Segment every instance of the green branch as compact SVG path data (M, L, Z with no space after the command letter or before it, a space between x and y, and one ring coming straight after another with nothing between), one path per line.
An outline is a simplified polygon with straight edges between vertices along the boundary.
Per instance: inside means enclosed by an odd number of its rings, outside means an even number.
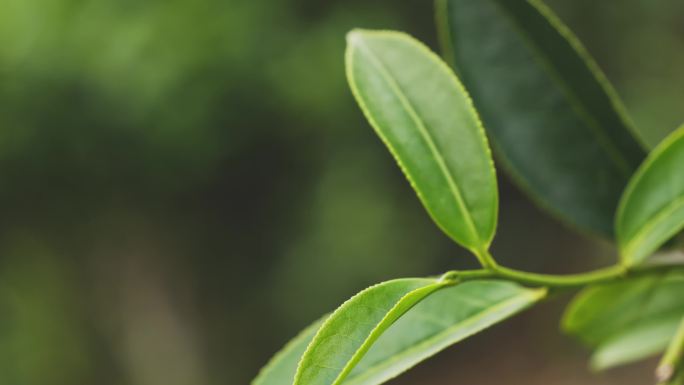
M496 269L498 265L493 257L490 253L487 248L483 248L475 251L474 253L482 267L487 270L492 270Z
M483 269L462 271L456 270L447 272L441 278L445 280L464 281L483 279L504 279L531 286L538 286L552 288L575 288L595 284L603 284L626 278L647 275L679 268L684 269L684 265L657 265L640 267L629 269L621 265L616 265L591 271L585 273L562 275L532 273L508 268L494 263L488 267Z

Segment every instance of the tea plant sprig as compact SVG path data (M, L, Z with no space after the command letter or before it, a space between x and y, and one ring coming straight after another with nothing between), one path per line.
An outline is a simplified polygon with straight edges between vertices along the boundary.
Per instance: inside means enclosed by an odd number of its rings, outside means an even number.
M596 350L590 362L595 369L605 369L667 350L657 370L658 380L669 385L682 385L684 374L684 264L677 260L664 263L657 258L666 243L684 230L684 126L676 130L648 154L640 144L612 87L572 33L539 0L438 0L438 23L448 60L459 76L434 52L405 33L390 31L352 30L347 37L346 68L350 88L363 113L398 164L434 223L457 244L471 251L482 269L447 272L438 277L395 279L365 289L300 334L271 360L252 383L256 385L373 385L383 383L447 347L512 316L545 299L550 290L582 289L563 316L562 328ZM499 265L489 251L498 221L498 188L490 141L502 165L536 202L553 214L580 229L615 238L620 257L616 265L579 274L557 275L521 271Z

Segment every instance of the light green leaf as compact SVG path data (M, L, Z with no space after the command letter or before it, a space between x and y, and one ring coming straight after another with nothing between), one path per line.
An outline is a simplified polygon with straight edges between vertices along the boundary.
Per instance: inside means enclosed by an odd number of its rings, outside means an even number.
M498 196L495 173L488 144L477 114L463 86L444 62L421 43L400 32L354 30L348 34L348 44L346 58L347 76L353 93L370 123L394 156L432 218L443 231L456 241L479 255L488 247L494 235L497 220Z
M341 383L381 334L414 305L433 292L448 285L448 282L434 279L425 279L411 278L388 281L371 287L357 294L338 308L323 324L303 355L295 376L294 385L336 385Z
M574 335L591 347L596 349L592 361L592 368L603 369L645 358L663 350L676 330L677 324L684 314L684 275L676 271L665 274L638 278L586 289L577 296L568 308L563 320L563 329L568 333Z
M409 311L397 321L382 335L343 383L345 385L376 385L393 378L442 350L519 312L543 298L546 293L546 289L528 289L513 283L502 281L471 281L441 290L428 297Z
M617 334L597 347L591 358L591 367L595 370L603 370L629 363L648 357L653 356L663 351L667 346L672 337L676 332L679 321L676 317L666 317L648 322L640 323L629 329Z
M684 228L684 126L682 126L659 144L640 167L630 182L621 199L616 221L616 234L623 264L632 265L642 262L665 242Z
M265 365L251 384L254 385L291 385L295 375L298 363L302 355L327 316L325 316L309 326L289 342Z
M613 235L613 221L619 197L630 177L645 155L623 113L623 107L605 77L573 34L540 0L438 0L438 22L447 58L453 62L458 74L471 94L499 158L518 184L530 194L541 206L577 227L609 236Z

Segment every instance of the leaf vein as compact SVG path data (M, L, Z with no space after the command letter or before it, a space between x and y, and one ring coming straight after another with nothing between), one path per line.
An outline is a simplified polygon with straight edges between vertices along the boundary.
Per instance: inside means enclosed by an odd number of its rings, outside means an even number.
M363 49L376 67L407 113L411 118L417 130L430 149L430 154L438 165L443 176L447 182L458 207L462 214L468 230L478 245L482 246L482 238L476 228L474 222L467 205L450 169L447 165L445 160L441 154L424 121L420 117L400 86L383 63L362 41L358 41L359 48Z

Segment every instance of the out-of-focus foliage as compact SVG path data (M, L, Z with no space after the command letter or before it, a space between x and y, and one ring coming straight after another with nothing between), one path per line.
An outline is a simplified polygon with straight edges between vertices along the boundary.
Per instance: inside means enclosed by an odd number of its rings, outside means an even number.
M558 12L589 50L616 87L643 138L653 147L684 120L682 112L682 99L684 95L684 78L681 69L684 64L684 39L682 30L684 5L676 1L654 3L638 0L629 0L621 3L609 2L597 3L591 0L568 1L564 0L547 0L548 5Z
M445 236L438 235L356 108L344 82L344 33L354 27L402 29L434 44L432 4L418 1L208 0L189 1L171 0L4 0L0 2L0 337L0 382L20 385L123 384L241 384L253 377L261 363L298 329L361 287L397 276L438 272L463 251L452 248ZM554 0L549 2L580 36L621 93L638 126L654 144L683 120L684 60L683 6L680 0L606 2ZM501 205L509 214L499 224L511 230L493 246L504 251L512 244L522 244L522 255L501 258L528 258L523 265L547 269L580 268L566 245L582 248L590 258L599 252L547 223L514 197ZM531 229L545 240L534 245L519 236ZM257 334L255 325L264 322L270 326Z
M603 369L639 360L663 351L672 338L680 321L684 303L680 295L684 282L681 273L673 272L659 276L639 278L583 290L568 309L564 317L563 327L567 332L576 336L588 345L596 349L592 358L592 366L596 369Z
M89 382L95 379L84 376L90 366L95 364L91 355L93 334L81 318L81 307L86 299L80 296L72 275L50 252L41 247L38 240L18 236L11 248L3 248L3 257L0 263L0 313L2 317L0 324L0 340L2 344L0 351L0 377L4 383L29 384L41 384L46 382L45 373L50 373L52 383L66 383L70 381Z
M439 247L439 238L407 225L403 242L395 242L393 225L420 223L420 209L403 210L402 197L392 197L394 177L370 149L378 146L360 125L347 90L343 70L344 32L361 22L401 26L402 10L356 2L318 4L311 2L198 1L12 0L0 2L0 190L3 287L12 287L7 319L0 324L0 332L14 342L0 344L0 355L13 358L0 365L0 381L24 384L99 382L104 383L244 383L261 363L260 343L275 337L241 332L263 316L280 316L283 324L271 333L284 336L321 307L374 279L384 262L413 258L383 274L398 274L405 269L427 271L428 261L412 257ZM308 282L326 287L318 298L302 303L301 314L284 313L276 304L298 298L303 275L326 269ZM372 261L370 269L335 270L335 261L346 266L353 258ZM16 234L26 234L28 248L14 251ZM365 211L373 221L357 217ZM384 195L385 206L375 204ZM254 285L262 279L268 286Z

